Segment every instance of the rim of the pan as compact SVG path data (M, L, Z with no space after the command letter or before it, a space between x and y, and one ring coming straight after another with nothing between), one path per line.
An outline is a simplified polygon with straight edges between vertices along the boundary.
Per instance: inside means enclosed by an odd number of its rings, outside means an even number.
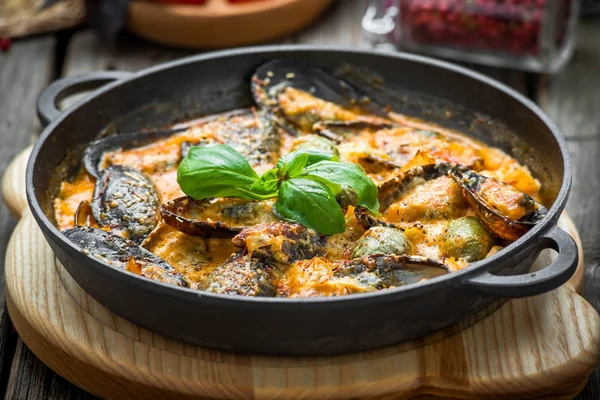
M54 238L74 252L81 252L81 248L69 240L49 219L43 211L37 199L33 185L33 168L41 147L63 121L93 99L129 81L188 64L223 58L267 53L277 59L277 53L288 53L285 58L289 58L290 53L301 54L307 52L315 52L366 55L418 63L451 71L492 87L513 98L536 115L551 131L563 157L563 178L559 192L543 221L535 226L520 238L490 257L476 262L461 270L453 272L421 282L384 290L330 297L302 298L257 297L220 294L171 285L142 277L127 271L117 269L99 259L87 256L89 260L101 266L97 271L113 278L126 279L131 284L144 287L156 292L175 291L182 294L244 304L268 303L295 306L305 304L344 304L348 302L373 300L383 296L399 298L411 296L414 291L421 290L426 291L433 290L449 281L457 282L470 275L477 273L491 264L500 264L511 258L514 254L534 241L538 235L554 227L559 213L563 210L571 188L572 174L571 158L565 139L553 121L532 101L500 81L460 65L426 56L402 52L387 52L371 49L355 49L337 46L303 45L261 45L214 51L182 58L143 69L133 73L128 77L107 84L96 90L89 96L78 101L45 128L32 149L26 171L26 192L29 205L37 222L44 225ZM460 288L460 282L455 287Z

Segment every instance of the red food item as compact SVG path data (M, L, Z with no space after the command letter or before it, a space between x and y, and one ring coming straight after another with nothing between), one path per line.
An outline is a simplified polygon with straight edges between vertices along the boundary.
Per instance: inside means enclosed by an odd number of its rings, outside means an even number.
M6 52L10 49L11 45L11 39L8 37L0 37L0 50L2 50L2 52Z
M562 28L561 23L566 24L569 13L570 0L401 0L400 10L402 33L416 43L435 46L447 46L466 49L501 50L516 54L538 54L544 14L548 1L561 1L564 13L560 15L562 21L557 21ZM557 45L562 41L564 30L556 37Z

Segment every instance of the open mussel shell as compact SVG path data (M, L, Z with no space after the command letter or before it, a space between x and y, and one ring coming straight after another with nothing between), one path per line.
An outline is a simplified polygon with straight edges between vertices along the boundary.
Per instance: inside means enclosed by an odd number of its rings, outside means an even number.
M298 224L281 221L280 222L264 223L249 227L244 229L231 240L234 245L245 249L253 254L253 256L267 261L288 264L304 259L312 258L324 252L325 237L312 230Z
M143 175L135 169L128 167L116 165L111 165L100 172L95 185L91 208L93 216L98 225L102 227L108 227L115 233L125 237L137 244L141 243L146 238L159 222L159 210L160 202L154 185Z
M447 266L434 260L422 256L404 255L371 255L366 257L358 258L343 263L334 273L334 277L350 277L357 280L362 284L372 289L377 290L385 288L409 285L441 276L450 272Z
M449 170L455 166L452 164L439 163L441 164L432 164L416 167L400 173L393 178L379 185L378 190L378 198L380 206L379 213L385 213L389 207L404 195L407 191L415 186L427 181L435 179L448 174ZM378 219L374 216L364 207L359 206L355 208L355 216L363 228L368 229L374 226L395 227L397 226Z
M528 195L517 190L509 185L491 178L478 174L464 167L455 167L450 170L450 175L461 187L464 195L471 208L492 233L504 240L513 241L518 239L544 218L547 213L547 209ZM513 206L515 201L519 201L516 206L521 217L517 219L512 219L493 206L490 202L491 196L497 196L498 204L509 200ZM493 185L493 189L486 187L487 183Z
M113 151L120 149L130 149L143 146L154 142L160 139L165 138L188 129L183 127L176 128L129 133L115 134L101 138L90 143L84 151L82 161L84 167L90 175L97 179L102 169L103 156L106 152Z
M290 87L304 91L322 100L333 103L343 108L355 110L359 109L366 115L388 119L388 112L380 105L372 101L358 88L326 71L307 62L298 60L286 60L278 59L269 61L258 68L252 78L251 87L255 102L263 109L270 110L272 114L282 126L292 133L296 132L295 124L282 114L278 96L287 88Z
M233 255L222 264L215 268L207 278L200 286L199 289L210 292L229 295L234 295L260 297L273 297L276 293L276 288L274 284L273 267L264 263L261 260L239 252Z
M183 196L163 204L161 208L161 215L164 222L176 229L187 234L201 237L230 238L241 232L244 228L263 223L281 221L272 212L272 201L258 201L230 198L213 198L197 200L187 196Z
M116 268L130 271L151 279L178 286L185 287L189 286L187 280L172 266L149 251L127 239L103 230L91 227L75 227L62 232L71 241L82 248L84 253L102 260Z

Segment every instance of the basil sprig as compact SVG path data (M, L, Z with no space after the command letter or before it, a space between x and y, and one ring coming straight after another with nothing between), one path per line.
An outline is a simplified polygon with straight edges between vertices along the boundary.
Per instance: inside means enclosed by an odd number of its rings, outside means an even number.
M256 200L277 198L273 211L285 220L298 223L323 234L330 235L345 232L345 217L336 198L343 190L351 190L356 194L357 204L368 209L374 214L378 214L379 204L377 197L377 187L358 165L342 162L335 155L311 150L299 150L288 154L280 158L276 167L259 176L252 168L244 157L230 146L220 144L198 147L192 147L178 168L177 181L184 193L197 200L212 197L231 197Z

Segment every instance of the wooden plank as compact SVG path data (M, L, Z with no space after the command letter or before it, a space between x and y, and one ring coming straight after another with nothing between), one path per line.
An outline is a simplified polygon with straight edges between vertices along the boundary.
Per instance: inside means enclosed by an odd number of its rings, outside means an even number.
M0 171L4 171L14 156L31 143L35 135L39 133L40 127L36 115L36 103L38 94L47 84L51 77L55 44L54 38L50 36L16 41L8 53L0 53L0 139ZM16 334L13 329L4 304L4 258L9 237L15 227L15 221L5 204L1 201L0 208L0 264L0 395L4 394L8 381L9 371L16 341Z
M115 70L134 71L194 53L194 51L188 50L171 49L141 40L128 33L122 33L116 42L103 42L91 31L85 30L76 33L72 38L69 43L62 73L63 76L84 73L97 70Z
M558 76L545 78L540 85L539 99L540 103L566 136L572 156L574 169L574 178L570 198L567 204L567 208L581 234L586 260L586 275L583 295L596 309L600 309L600 204L598 200L600 193L600 181L598 177L598 160L600 156L600 99L600 80L597 72L600 68L600 24L596 21L585 21L580 25L579 38L575 54L569 65ZM577 399L597 399L600 392L600 373L597 369L590 377L588 384Z
M23 342L19 339L14 359L11 370L10 383L6 393L5 399L36 399L59 400L67 399L78 400L87 400L96 399L96 397L82 390L66 381L65 379L52 372L25 346Z
M193 51L167 48L142 40L128 33L122 33L115 42L104 42L90 30L84 30L74 34L68 45L61 75L66 76L89 73L93 71L108 70L134 71L171 60L193 54ZM60 104L60 108L63 109L87 94L82 93L65 98Z
M312 44L329 45L353 47L365 47L366 43L363 39L361 29L361 21L364 10L364 1L360 0L345 0L343 1L338 1L330 7L326 13L314 23L296 35L296 41L301 44Z

